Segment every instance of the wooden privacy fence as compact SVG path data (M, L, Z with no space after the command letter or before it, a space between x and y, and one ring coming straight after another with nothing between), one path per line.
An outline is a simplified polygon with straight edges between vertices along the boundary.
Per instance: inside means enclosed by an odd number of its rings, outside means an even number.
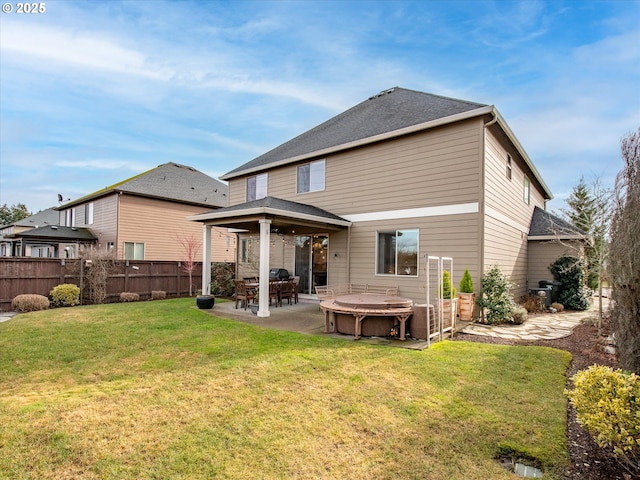
M70 283L81 286L80 259L13 258L0 258L0 311L10 310L12 298L20 294L37 294L48 296L54 286L64 283ZM141 300L150 299L152 291L166 291L167 298L188 296L190 292L189 285L189 275L184 269L181 262L173 261L122 261L115 261L115 267L107 282L107 297L105 302L118 301L121 292L134 292L139 294ZM192 275L192 295L201 287L202 271L202 263L197 263ZM83 303L89 303L86 283L83 281Z

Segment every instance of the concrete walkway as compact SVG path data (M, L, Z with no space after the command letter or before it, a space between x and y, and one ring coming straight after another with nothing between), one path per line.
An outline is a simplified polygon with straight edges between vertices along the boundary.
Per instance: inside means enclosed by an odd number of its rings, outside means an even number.
M551 340L569 336L577 325L588 320L597 322L598 316L598 299L595 298L590 309L580 312L545 313L532 316L521 325L485 325L473 323L468 325L461 330L462 333L516 340ZM608 301L604 300L604 310L608 310Z
M10 320L14 316L18 313L14 312L0 312L0 323Z

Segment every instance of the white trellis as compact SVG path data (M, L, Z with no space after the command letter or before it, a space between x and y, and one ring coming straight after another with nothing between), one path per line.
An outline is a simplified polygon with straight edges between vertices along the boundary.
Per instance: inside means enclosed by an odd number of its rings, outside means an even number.
M456 317L456 299L452 297L452 288L451 293L447 298L443 298L443 272L448 271L453 280L453 258L448 257L426 256L426 294L427 316L427 340L429 347L432 339L442 340L447 332L452 337L455 329Z

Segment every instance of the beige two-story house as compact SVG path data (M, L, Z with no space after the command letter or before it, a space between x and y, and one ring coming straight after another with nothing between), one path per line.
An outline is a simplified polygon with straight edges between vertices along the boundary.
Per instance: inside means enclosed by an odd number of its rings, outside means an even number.
M97 240L98 248L116 251L116 259L129 260L181 261L186 259L189 244L198 249L198 261L202 254L202 227L187 220L188 216L208 212L228 205L228 186L221 182L191 167L170 162L78 199L66 203L58 208L60 226L89 230ZM216 228L206 248L214 252L211 260L223 262L233 261L235 256L235 235L228 232L226 228Z
M300 278L300 291L312 294L315 286L353 282L399 286L401 295L422 303L425 299L426 255L454 258L453 282L456 286L467 267L477 287L486 268L497 264L517 286L513 293L516 298L544 278L532 278L529 269L529 237L534 210L544 211L551 192L513 132L493 105L487 105L394 87L380 93L222 176L229 184L229 206L190 217L208 229L221 226L239 229L238 276L259 275L265 283L269 268L282 267ZM216 252L204 252L205 263ZM269 316L261 304L259 315Z

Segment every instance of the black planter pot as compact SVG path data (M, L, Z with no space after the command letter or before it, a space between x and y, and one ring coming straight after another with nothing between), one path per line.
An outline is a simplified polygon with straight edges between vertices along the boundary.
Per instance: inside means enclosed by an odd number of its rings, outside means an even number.
M213 295L198 295L196 298L197 307L200 309L212 309L215 303L215 296Z

